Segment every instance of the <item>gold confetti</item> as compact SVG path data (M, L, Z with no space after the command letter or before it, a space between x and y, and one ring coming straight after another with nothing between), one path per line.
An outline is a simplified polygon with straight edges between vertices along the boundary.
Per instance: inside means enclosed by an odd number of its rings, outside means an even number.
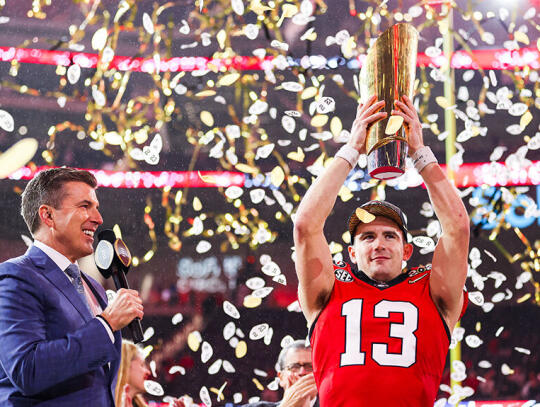
M210 89L208 90L204 90L195 94L196 97L202 97L200 98L208 97L216 95L216 91ZM212 124L208 125L211 127L213 124L213 118L211 118ZM201 118L202 120L202 117ZM206 122L205 123L206 125Z
M300 147L298 147L296 152L291 152L287 154L287 157L292 160L300 162L303 162L305 157L305 155L303 151Z
M255 385L259 391L263 391L264 389L264 387L257 378L253 378L252 380Z
M402 125L404 120L402 116L394 115L389 117L389 119L386 126L385 133L387 135L392 135L398 132Z
M205 110L203 111L201 111L200 116L201 120L206 126L211 127L214 125L214 120L213 115L209 112Z
M239 341L235 349L235 356L239 359L244 357L247 353L247 343L244 341Z
M217 179L215 176L211 175L204 175L199 171L198 170L198 174L201 179L203 182L216 184L217 183Z
M340 134L343 128L341 120L338 116L334 116L331 120L330 125L330 130L332 134L334 137L338 137Z
M234 167L240 171L246 173L256 174L259 172L257 168L243 163L239 163Z
M200 211L202 208L203 207L201 202L199 198L198 197L194 197L193 202L193 209L196 211Z
M243 304L244 307L249 308L255 308L259 306L262 302L262 298L253 296L254 295L246 295L248 296L244 297Z
M450 104L446 98L442 96L439 96L435 98L436 103L441 107L444 109L450 107Z
M526 33L519 31L515 31L514 33L514 37L515 41L523 43L527 45L531 44L530 43L529 39Z
M270 178L271 182L274 186L279 187L285 179L285 175L283 170L280 166L276 166L271 172L270 174Z
M311 125L314 127L321 127L325 125L328 121L328 116L323 114L318 114L314 116L311 121Z
M318 89L317 88L312 86L304 89L301 94L301 98L302 100L306 100L311 98L317 95L318 91Z
M188 335L187 342L189 347L193 352L197 352L199 348L202 341L202 339L201 334L197 331L193 331Z
M376 216L374 215L362 208L358 208L354 211L359 220L364 223L369 223L375 220Z
M2 154L0 154L0 179L7 178L10 174L19 169L29 162L35 154L38 148L38 140L31 138L26 138L17 142Z
M240 76L240 74L238 73L232 73L223 76L218 80L217 85L218 86L229 86L233 84Z
M520 125L521 129L525 129L529 123L530 123L533 118L532 114L528 111L524 113L520 120Z

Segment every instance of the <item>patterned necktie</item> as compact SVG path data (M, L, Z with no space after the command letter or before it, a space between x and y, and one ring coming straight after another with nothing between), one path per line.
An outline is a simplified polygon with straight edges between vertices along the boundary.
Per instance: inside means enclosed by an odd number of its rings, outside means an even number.
M80 268L75 264L70 264L65 271L68 276L72 279L72 283L75 288L79 294L90 314L93 314L88 303L85 293L81 276Z

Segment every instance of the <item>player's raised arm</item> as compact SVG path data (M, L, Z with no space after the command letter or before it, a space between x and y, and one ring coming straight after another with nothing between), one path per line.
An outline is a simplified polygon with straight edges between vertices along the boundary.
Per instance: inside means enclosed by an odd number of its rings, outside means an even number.
M430 149L424 146L420 122L415 109L410 99L405 96L403 102L397 100L396 105L399 110L393 112L404 117L404 124L408 136L409 152L428 190L431 202L442 228L442 234L437 244L433 257L430 281L430 289L433 300L446 321L451 330L459 319L463 302L463 290L467 273L467 265L469 238L469 218L464 205L455 188L437 162Z
M299 300L304 314L310 326L327 301L334 285L334 278L332 260L328 244L323 232L325 222L333 207L339 191L351 169L356 165L360 153L364 153L366 133L368 127L385 117L386 113L378 111L384 107L384 101L376 102L377 98L373 97L363 105L359 105L356 118L352 126L351 137L347 144L341 148L332 162L316 180L311 186L302 200L297 211L294 226L294 240L296 252L296 270L299 281Z

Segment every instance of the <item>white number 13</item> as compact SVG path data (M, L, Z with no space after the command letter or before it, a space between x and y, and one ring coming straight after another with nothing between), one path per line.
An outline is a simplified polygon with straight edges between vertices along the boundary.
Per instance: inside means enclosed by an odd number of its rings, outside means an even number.
M388 318L391 313L403 313L403 323L390 323L389 337L402 339L401 353L388 353L388 343L372 343L372 359L381 366L389 366L410 367L415 363L417 339L414 333L418 327L418 309L410 302L384 300L374 305L373 314L374 318ZM342 305L341 315L345 317L345 352L341 353L340 366L365 365L365 352L361 352L361 327L363 299L354 299L346 302Z

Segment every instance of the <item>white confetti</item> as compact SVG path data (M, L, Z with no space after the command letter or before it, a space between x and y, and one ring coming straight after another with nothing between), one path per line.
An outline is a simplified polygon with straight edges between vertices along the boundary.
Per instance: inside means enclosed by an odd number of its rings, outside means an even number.
M528 106L524 103L514 103L508 110L508 111L510 115L519 117L523 115L528 109Z
M264 342L266 346L270 345L272 337L273 337L273 328L269 327L269 328L266 333L264 337Z
M222 360L220 359L218 359L212 363L208 369L208 374L213 375L217 373L220 369L222 365Z
M265 280L259 277L252 277L246 281L246 286L252 290L256 290L261 288L264 287L265 283Z
M469 335L465 337L465 341L468 346L472 348L476 348L480 346L483 342L478 336L474 335Z
M289 335L285 335L287 336L283 337L280 344L281 348L284 348L290 345L294 342L294 338Z
M234 322L230 321L225 326L223 330L223 335L224 339L228 341L233 337L236 330L236 326L235 326Z
M285 275L281 274L276 276L275 276L271 279L274 281L278 283L283 285L287 285L287 283Z
M258 340L264 337L269 327L268 323L263 323L261 324L256 325L250 330L249 337L252 340Z
M275 145L274 143L270 143L265 145L258 148L256 152L256 159L262 158L263 159L267 158L272 152L274 149Z
M243 190L241 187L235 186L229 186L225 191L225 196L230 199L234 199L233 200L238 198L243 194Z
M207 407L211 407L212 405L212 403L208 389L207 390L206 386L203 386L200 391L199 395L201 400L205 405ZM201 3L202 5L202 0Z
M267 296L273 291L273 287L265 287L258 289L253 292L252 295L255 297L261 298L265 298Z
M287 115L284 115L281 120L282 127L290 134L292 134L295 130L296 124L295 120L291 117Z
M239 15L243 15L244 13L244 8L245 10L244 4L242 0L232 0L231 3L232 8L235 13Z
M333 98L329 97L323 97L318 101L316 105L316 109L317 113L322 114L326 114L331 112L335 110L335 101Z
M196 249L197 253L201 253L199 254L205 253L209 251L211 247L211 243L205 240L200 240L196 247Z
M470 302L478 306L482 306L484 303L484 298L483 294L479 291L474 291L476 292L469 292L468 295Z
M150 16L145 12L143 15L142 22L143 20L143 26L146 31L150 34L154 34L155 30L154 25Z
M281 85L283 89L284 89L291 92L299 92L303 90L304 88L302 85L296 82L283 82Z
M228 373L235 373L235 369L233 365L228 361L227 360L223 360L223 369Z
M278 275L282 273L279 267L275 262L271 261L265 264L264 264L262 268L262 272L267 275L273 277Z
M238 319L240 318L240 314L238 310L233 304L226 300L225 300L223 304L223 309L226 314L233 318Z
M201 351L201 360L204 364L205 363L211 358L213 354L213 350L211 345L207 342L205 340L202 344Z
M73 64L68 68L67 73L67 78L70 83L70 84L74 84L79 80L81 72L81 70L80 66L76 64Z
M143 336L143 342L147 341L153 336L155 332L153 327L150 327L146 329Z
M249 191L251 192L250 193L250 197L253 203L256 204L260 203L264 198L265 196L265 190L260 188Z
M481 360L478 364L479 367L487 369L491 368L492 366L491 362L490 362L486 360Z
M170 374L180 373L181 375L185 375L186 372L184 367L179 365L175 365L170 368L168 372Z
M417 246L423 248L434 248L435 244L432 238L425 236L417 236L413 237L412 242Z
M164 391L161 385L158 383L154 381L150 380L145 380L144 383L144 387L146 392L154 396L162 396L164 395Z

